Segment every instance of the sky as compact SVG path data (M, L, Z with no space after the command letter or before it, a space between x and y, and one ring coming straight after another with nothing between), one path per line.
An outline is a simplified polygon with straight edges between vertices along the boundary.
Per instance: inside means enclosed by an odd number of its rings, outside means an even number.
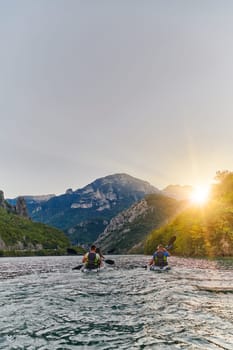
M233 44L233 2L209 0L97 0L0 0L0 124L1 128L0 147L0 189L4 191L5 199L23 195L62 194L69 188L79 189L98 178L117 173L125 173L146 181L160 189L170 184L191 185L210 183L218 170L233 170Z

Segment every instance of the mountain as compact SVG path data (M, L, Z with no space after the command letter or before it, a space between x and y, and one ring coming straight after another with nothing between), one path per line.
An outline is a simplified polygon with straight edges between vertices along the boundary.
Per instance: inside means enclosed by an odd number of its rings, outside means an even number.
M140 201L134 204L127 210L123 211L111 220L109 225L105 229L103 233L99 236L95 243L106 253L122 254L127 253L143 253L143 242L152 229L158 228L167 223L176 215L183 210L186 205L185 201L178 201L172 198L167 197L162 194L154 194L148 195Z
M16 214L23 217L28 218L29 218L26 202L24 198L20 196L15 200L14 205L12 205L5 200L4 197L4 192L0 190L0 208L6 209L7 213L11 213Z
M27 207L32 220L45 223L51 226L56 227L64 231L73 244L81 244L85 243L89 244L96 240L100 233L102 233L112 218L124 210L128 208L134 203L142 199L148 194L161 192L147 182L125 174L113 174L96 180L81 189L75 190L69 189L63 194L58 196L54 196L48 200L44 201L33 201L33 204L26 196Z
M6 199L7 203L14 207L20 197L23 198L26 204L27 209L30 214L39 207L40 207L41 203L45 202L54 197L55 197L55 194L50 194L46 195L31 195L21 196L16 198L10 199Z
M179 200L186 200L190 199L191 194L193 191L193 187L188 185L183 186L179 185L170 185L168 186L161 191L167 196Z
M153 247L160 242L166 242L170 240L171 236L176 235L176 239L173 254L189 257L210 257L214 258L219 257L233 257L233 172L224 171L216 173L216 183L212 184L209 199L206 203L201 205L193 204L188 207L173 220L161 228L153 230L147 238L145 244L145 253L150 255L153 251Z
M8 255L47 254L62 252L64 253L69 245L69 241L62 231L48 226L41 223L36 223L32 222L27 213L26 203L22 197L19 197L15 206L11 206L4 198L4 194L0 190L0 256L4 255Z

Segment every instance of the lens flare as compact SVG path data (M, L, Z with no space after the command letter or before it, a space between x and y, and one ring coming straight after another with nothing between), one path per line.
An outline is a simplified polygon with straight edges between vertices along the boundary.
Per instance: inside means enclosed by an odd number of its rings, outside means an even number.
M190 201L195 204L201 204L199 205L206 203L208 200L210 189L210 187L208 186L198 186L194 188L193 192L192 192L190 197Z

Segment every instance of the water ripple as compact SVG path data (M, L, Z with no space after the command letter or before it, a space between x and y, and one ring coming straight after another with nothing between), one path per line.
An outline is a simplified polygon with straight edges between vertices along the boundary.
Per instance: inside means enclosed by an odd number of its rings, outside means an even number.
M233 350L233 294L229 292L233 285L233 268L218 263L192 259L183 259L171 258L170 262L173 268L169 273L159 274L148 271L143 268L149 257L138 256L115 256L116 268L110 268L99 274L87 275L71 268L80 263L81 258L71 257L29 258L1 258L0 285L0 305L1 309L0 330L0 349L18 350L23 349L33 350L88 349L161 349L167 350L184 349L216 350L222 349Z

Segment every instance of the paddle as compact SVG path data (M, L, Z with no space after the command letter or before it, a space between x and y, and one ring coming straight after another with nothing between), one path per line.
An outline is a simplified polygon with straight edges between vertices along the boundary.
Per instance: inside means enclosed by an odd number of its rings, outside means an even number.
M72 270L80 270L84 265L85 264L80 264L82 265L79 265L75 267L72 268Z
M105 259L107 260L103 260L104 262L110 265L114 265L115 263L115 261L110 259Z
M103 260L104 262L110 265L114 265L115 263L115 261L110 259L105 259L107 260ZM72 270L80 270L84 265L85 264L81 264L77 266L72 268Z
M176 236L172 236L168 243L168 245L164 248L169 249L171 249L172 248L174 243L176 239Z
M105 259L105 257L103 255L101 251L101 248L97 247L99 248L96 248L96 253L98 253L104 262L108 264L113 265L115 264L115 261L110 259Z

